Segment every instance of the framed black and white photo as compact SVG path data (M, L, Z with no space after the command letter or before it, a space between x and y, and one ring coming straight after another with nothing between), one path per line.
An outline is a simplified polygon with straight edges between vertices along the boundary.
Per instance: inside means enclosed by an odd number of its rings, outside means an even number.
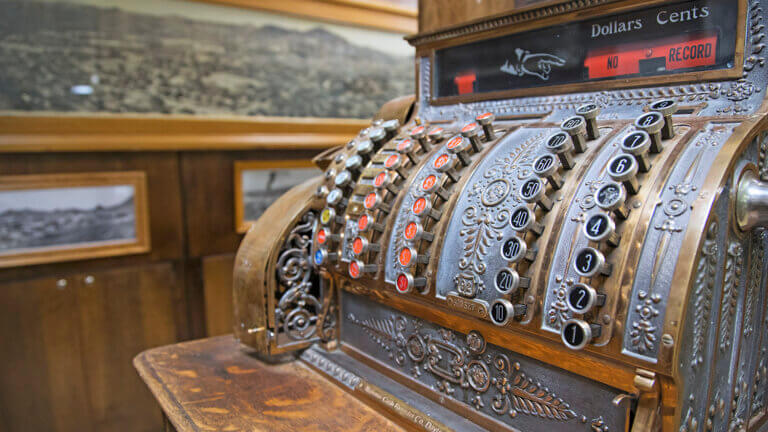
M236 161L234 170L235 178L235 225L237 232L242 233L246 232L252 223L278 198L291 188L323 173L308 160L279 161Z
M150 250L147 200L146 177L144 172L111 172L107 173L88 173L0 176L0 267L9 267L112 256L142 253Z

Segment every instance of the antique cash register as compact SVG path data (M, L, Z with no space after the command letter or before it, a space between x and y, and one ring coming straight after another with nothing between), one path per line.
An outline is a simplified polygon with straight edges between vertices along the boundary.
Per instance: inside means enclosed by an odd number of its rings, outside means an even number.
M413 430L442 431L768 431L768 234L768 145L766 35L768 0L642 1L574 0L520 2L499 12L423 31L407 39L415 48L416 98L388 104L371 124L346 145L317 156L318 177L284 194L250 230L239 249L235 270L236 337L268 358L303 362L355 396ZM481 6L470 0L422 3L422 21Z

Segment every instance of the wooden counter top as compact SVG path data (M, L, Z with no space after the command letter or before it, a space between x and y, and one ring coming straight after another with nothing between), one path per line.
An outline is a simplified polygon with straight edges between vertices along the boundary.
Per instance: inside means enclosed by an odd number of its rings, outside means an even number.
M252 356L252 351L237 343L231 335L227 335L155 348L139 354L133 361L139 374L157 399L166 416L178 431L369 431L373 432L402 431L400 427L330 382L298 361L276 365L269 365Z

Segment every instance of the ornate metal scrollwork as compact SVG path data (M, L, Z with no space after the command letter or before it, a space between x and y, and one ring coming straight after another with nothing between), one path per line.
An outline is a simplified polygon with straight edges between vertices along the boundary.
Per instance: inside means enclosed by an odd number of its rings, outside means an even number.
M275 311L276 327L289 338L296 341L307 340L318 334L318 318L323 311L323 307L319 299L321 294L319 278L313 271L310 256L312 230L316 219L315 213L310 211L303 216L299 224L295 226L286 239L277 262L277 277L279 284L278 293L280 297ZM327 319L322 323L327 326L332 322ZM327 333L328 329L324 329L321 333ZM331 323L335 326L335 320Z

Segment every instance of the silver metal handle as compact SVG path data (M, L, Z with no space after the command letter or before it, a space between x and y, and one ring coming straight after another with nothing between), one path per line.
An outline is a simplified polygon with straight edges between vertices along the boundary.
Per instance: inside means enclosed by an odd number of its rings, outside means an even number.
M739 228L744 231L748 231L754 228L761 227L768 228L768 183L761 181L753 171L745 171L739 182L736 198L736 218Z

